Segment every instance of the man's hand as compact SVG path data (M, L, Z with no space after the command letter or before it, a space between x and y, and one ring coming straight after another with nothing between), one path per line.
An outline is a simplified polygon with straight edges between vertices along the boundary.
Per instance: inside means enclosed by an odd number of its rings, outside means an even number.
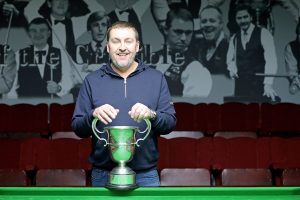
M272 86L273 85L268 84L264 84L264 92L263 96L266 96L272 99L272 101L275 101L275 98L277 95L275 91Z
M3 14L6 16L10 16L11 14L12 13L16 15L19 15L19 12L17 8L12 4L4 2L2 9Z
M116 109L112 106L108 104L105 104L101 106L96 108L93 113L93 115L94 117L99 119L100 121L106 125L112 122L112 119L115 119L119 111L119 109Z
M47 90L49 94L53 94L57 93L61 91L61 86L57 83L53 81L47 81Z
M140 103L136 103L131 109L128 113L132 119L138 122L139 122L144 119L154 119L156 115L156 113L146 106Z
M230 66L232 67L228 68L230 78L234 79L237 78L238 78L238 76L237 67L235 66Z
M300 75L296 76L293 78L289 88L290 93L293 94L297 93L299 91L300 87Z

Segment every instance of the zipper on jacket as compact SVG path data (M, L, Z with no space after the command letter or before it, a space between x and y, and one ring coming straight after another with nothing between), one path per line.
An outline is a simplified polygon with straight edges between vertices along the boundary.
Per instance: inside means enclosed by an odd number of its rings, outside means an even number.
M124 78L124 90L125 100L127 97L127 80L128 79Z

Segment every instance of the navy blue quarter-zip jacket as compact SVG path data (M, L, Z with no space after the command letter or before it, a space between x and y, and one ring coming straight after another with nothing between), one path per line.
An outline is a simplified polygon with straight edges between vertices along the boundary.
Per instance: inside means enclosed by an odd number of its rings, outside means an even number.
M92 114L95 108L105 104L109 104L120 111L117 116L109 125L105 125L99 121L97 127L101 132L105 126L138 126L140 131L145 130L146 126L144 121L138 123L131 119L128 113L132 106L137 103L142 103L157 113L156 118L151 121L152 129L147 139L138 143L141 145L136 148L133 159L127 165L137 172L149 170L156 168L159 154L158 152L157 137L160 134L168 134L175 128L176 122L176 118L175 111L169 91L167 83L162 73L140 62L137 69L125 79L118 75L109 64L103 66L98 70L90 73L85 79L80 90L76 104L72 120L72 128L78 136L83 138L92 136L92 150L89 159L93 166L105 170L111 170L117 164L111 160L108 146L104 147L104 142L97 139L93 134L91 126L93 118ZM141 138L145 134L137 134L137 138ZM106 134L100 134L101 138Z

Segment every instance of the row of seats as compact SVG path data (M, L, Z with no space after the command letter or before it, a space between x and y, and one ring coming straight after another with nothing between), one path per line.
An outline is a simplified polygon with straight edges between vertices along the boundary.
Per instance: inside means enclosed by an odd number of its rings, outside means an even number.
M213 134L220 131L251 131L265 134L285 132L296 133L300 133L300 123L298 123L298 118L300 111L300 105L291 103L280 103L276 104L262 103L263 104L255 103L246 104L235 102L230 102L222 104L210 103L200 103L195 105L193 104L180 102L182 103L175 103L175 107L178 121L176 130L181 131L202 131L208 134Z
M16 104L14 105L0 104L0 117L1 123L0 130L0 134L10 134L15 133L32 134L36 133L42 136L47 136L51 133L60 132L65 132L72 131L71 124L71 119L74 111L75 105L74 103L66 104L61 105L61 104L54 103L49 105L47 104L40 104L36 105L26 104Z
M282 176L284 169L300 169L300 137L283 137L273 136L271 137L261 137L257 138L245 137L230 138L216 137L202 137L198 139L190 138L172 138L174 139L159 138L160 159L158 164L159 169L168 168L202 168L209 169L214 175L217 186L220 183L221 178L220 176L224 169L270 169L274 178L274 184L281 185L283 181Z
M271 137L248 138L244 137L230 138L229 139L220 137L203 137L198 139L190 138L179 138L167 139L160 137L158 141L160 153L159 168L204 168L217 170L221 170L225 168L271 168L275 169L296 168L300 168L300 137L291 137L285 138L283 137L273 136Z
M200 168L164 168L160 173L161 182L161 186L209 186L216 185L213 182L212 175L208 169ZM216 186L274 186L274 183L271 171L270 169L259 169L247 168L245 169L224 169L221 174L220 179L220 183ZM299 185L300 183L300 169L284 169L282 176L282 185L286 186Z
M22 169L28 171L33 171L39 169L81 169L90 170L91 168L90 164L88 161L88 157L91 150L91 139L89 138L78 140L79 139L66 138L56 139L52 140L44 138L28 138L26 139L0 139L0 157L1 161L0 165L0 169Z
M271 171L268 169L224 169L221 174L221 184L217 185L213 184L212 174L208 169L200 168L164 168L160 173L161 186L274 186ZM90 184L85 170L81 169L44 169L38 170L33 180L31 180L24 170L9 169L9 170L0 169L0 186L89 186ZM284 169L282 177L282 185L286 186L299 185L300 183L300 169Z
M222 131L249 131L261 133L300 133L300 123L298 123L298 118L300 111L300 105L291 103L280 103L276 104L262 103L253 103L247 104L232 102L222 104L210 103L200 103L195 105L189 103L177 102L175 106L178 120L176 128L177 131L200 131L206 134L210 134ZM49 105L45 104L34 105L26 104L20 104L12 105L0 104L0 121L1 119L0 133L38 133L44 135L51 133L72 131L71 125L71 119L74 109L74 104L66 104L62 105L54 103Z
M176 138L168 139L161 137L158 138L158 144L160 152L160 156L158 166L159 171L165 168L202 168L207 169L212 172L215 178L216 184L220 184L220 176L224 169L270 169L275 179L276 184L282 184L282 173L284 169L300 169L300 137L290 137L286 138L274 136L270 137L249 138L245 137L232 138L212 137L203 137L198 139L192 138ZM87 159L91 150L91 142L90 138L82 139L81 140L69 138L52 139L40 138L31 138L27 139L0 139L0 169L19 169L36 173L37 170L44 169L83 169L87 172L91 170L91 166Z

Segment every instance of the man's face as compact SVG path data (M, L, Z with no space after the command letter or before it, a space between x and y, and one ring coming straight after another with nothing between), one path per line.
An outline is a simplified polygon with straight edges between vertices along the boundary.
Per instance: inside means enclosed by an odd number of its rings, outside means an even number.
M28 33L31 40L34 46L35 46L43 48L47 43L47 41L51 34L49 29L47 25L45 24L31 24L28 30Z
M250 14L247 10L241 10L236 13L236 21L240 28L245 31L248 30L249 27L252 21L252 18Z
M121 10L129 7L129 1L127 0L114 0L115 4L115 7Z
M114 67L118 68L119 70L123 71L131 67L134 61L136 54L139 50L139 43L136 38L136 34L134 30L131 28L115 28L110 31L109 40L107 46L107 50L109 54L112 61Z
M180 51L180 52L185 51L190 44L192 38L193 30L193 22L191 21L183 21L182 19L178 19L176 18L171 22L171 26L165 31L168 46L173 50Z
M107 18L103 18L103 19L96 21L91 24L91 32L93 40L98 41L96 42L101 42L105 39L106 35L106 32L108 27Z
M51 9L51 13L55 16L60 16L64 17L67 13L69 6L69 0L49 0L48 3L48 5Z
M223 23L221 19L221 17L218 11L214 9L204 9L200 16L200 26L205 39L210 41L214 41L217 40L223 28Z

